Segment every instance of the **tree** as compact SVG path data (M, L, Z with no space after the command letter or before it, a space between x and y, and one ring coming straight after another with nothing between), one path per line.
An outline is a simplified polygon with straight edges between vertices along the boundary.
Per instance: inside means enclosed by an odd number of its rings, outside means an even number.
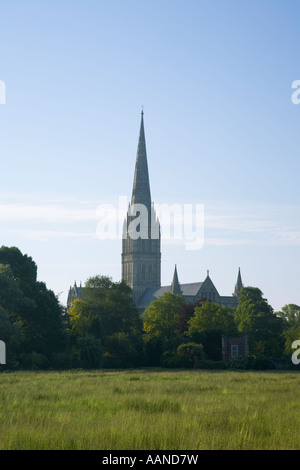
M32 307L32 303L25 297L17 282L13 272L9 265L0 264L0 305L5 309L11 314L16 314L21 311L22 308L27 305Z
M293 304L289 304L282 307L281 311L275 313L277 316L282 319L283 323L283 336L285 340L284 352L286 356L290 357L293 351L292 347L292 343L296 340L300 340L300 306Z
M108 276L96 276L88 279L83 290L83 294L82 298L75 301L68 313L70 326L69 332L74 348L78 350L78 342L79 338L92 337L102 342L104 359L108 362L108 358L112 363L118 361L125 363L137 363L142 355L140 351L142 323L138 312L132 299L132 292L129 286L124 282L113 282Z
M197 306L201 306L201 304L199 301L195 303L185 303L181 306L179 310L178 315L177 329L179 333L180 334L184 335L188 330L189 325L189 321L194 315L194 311Z
M9 265L13 274L13 277L24 294L27 295L30 293L31 288L35 283L37 279L37 266L35 262L27 254L23 255L21 251L16 247L10 247L2 246L0 249L0 264Z
M104 362L105 367L127 367L142 366L144 359L144 351L142 339L140 334L135 335L122 332L118 332L108 337L106 342L105 363Z
M90 335L87 335L83 337L79 337L77 342L78 346L80 363L85 368L90 368L97 369L101 367L103 362L103 350L101 342L99 339L97 339Z
M182 296L167 292L156 300L151 302L148 308L144 311L142 315L145 346L145 350L148 366L166 366L165 357L170 355L172 356L176 355L176 350L178 346L182 341L180 334L179 315L179 311L184 304L184 300Z
M195 308L194 315L189 321L189 327L186 335L191 338L192 341L203 345L204 351L208 359L215 360L221 360L222 357L221 334L233 335L237 333L237 329L234 320L234 315L233 310L212 302L204 302L201 306Z
M151 302L149 306L142 315L144 332L146 333L146 340L154 338L159 338L165 341L169 341L178 335L178 325L179 311L184 303L183 297L179 295L173 295L171 292L165 293L155 301Z
M37 281L32 288L32 299L36 305L31 310L27 318L27 326L28 330L27 341L27 348L45 355L46 355L50 361L53 354L64 350L66 346L66 334L63 322L62 307L59 303L53 291L47 288L46 283Z
M18 331L19 342L18 347L11 337L8 343L14 345L14 352L21 362L26 357L25 361L26 365L31 363L30 355L34 354L35 358L39 357L37 362L50 365L53 354L63 351L67 345L63 322L63 309L54 293L46 287L45 283L39 282L36 277L37 267L31 257L22 254L18 248L14 247L10 248L2 246L0 250L0 263L6 263L0 265L0 304L7 312L9 320L14 327L14 332Z
M274 313L272 307L268 304L267 300L263 298L263 294L260 289L253 287L243 287L240 292L239 299L239 304L236 310L235 319L239 332L248 335L249 343L249 350L250 354L264 354L267 356L281 356L283 344L282 338L283 324L283 320Z
M129 333L141 329L141 321L131 296L131 288L124 282L113 282L106 276L97 276L89 278L84 288L82 299L76 300L68 313L71 327L71 334L90 334L103 340L107 337L117 332L122 332Z
M282 307L281 311L277 312L276 311L276 315L284 320L285 326L286 327L292 327L298 325L300 325L300 306L299 306L295 304L288 304L283 307Z

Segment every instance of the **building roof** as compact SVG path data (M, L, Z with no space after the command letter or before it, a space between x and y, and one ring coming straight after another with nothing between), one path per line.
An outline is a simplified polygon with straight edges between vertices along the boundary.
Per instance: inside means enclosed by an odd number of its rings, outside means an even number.
M163 286L159 288L148 288L145 292L141 298L138 303L140 307L148 306L152 301L156 300L160 297L166 292L171 292L172 285L167 286ZM197 283L180 284L180 288L183 296L196 296L198 293L203 283L204 282L195 282Z

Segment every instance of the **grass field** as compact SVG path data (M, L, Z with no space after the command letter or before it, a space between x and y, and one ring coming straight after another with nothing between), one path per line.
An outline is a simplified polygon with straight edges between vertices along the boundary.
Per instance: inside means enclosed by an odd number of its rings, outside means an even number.
M300 374L296 372L272 372L186 371L135 370L131 371L18 372L0 373L0 449L66 449L139 450L266 449L300 449Z

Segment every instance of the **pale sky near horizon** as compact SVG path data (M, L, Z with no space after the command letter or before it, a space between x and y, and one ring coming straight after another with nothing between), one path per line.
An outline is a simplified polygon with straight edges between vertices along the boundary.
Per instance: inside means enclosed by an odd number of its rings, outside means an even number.
M150 0L55 0L48 2L37 0L12 0L1 4L0 53L0 80L6 84L6 104L0 104L1 142L0 245L17 246L37 263L39 280L46 282L65 305L69 286L97 274L110 275L116 282L121 278L121 239L101 240L97 237L98 207L107 202L118 208L119 199L131 197L141 111L143 105L152 200L157 204L204 204L204 247L198 250L186 250L184 240L164 240L162 244L162 284L170 284L176 262L180 283L204 281L207 269L220 295L232 295L239 266L244 284L259 287L275 310L289 303L300 304L300 197L299 192L300 106L292 103L292 82L300 79L300 63L298 54L300 5L297 0Z

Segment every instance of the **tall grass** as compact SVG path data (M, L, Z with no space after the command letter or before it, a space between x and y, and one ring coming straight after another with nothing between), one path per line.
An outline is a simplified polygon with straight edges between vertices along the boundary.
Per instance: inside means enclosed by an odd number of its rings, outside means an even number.
M300 374L296 372L273 372L181 371L135 370L130 371L16 372L0 374L0 449L44 449L169 450L233 449L299 449L300 411Z

